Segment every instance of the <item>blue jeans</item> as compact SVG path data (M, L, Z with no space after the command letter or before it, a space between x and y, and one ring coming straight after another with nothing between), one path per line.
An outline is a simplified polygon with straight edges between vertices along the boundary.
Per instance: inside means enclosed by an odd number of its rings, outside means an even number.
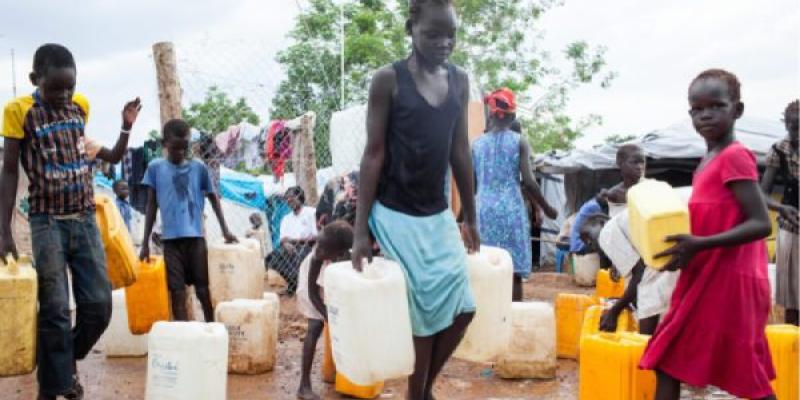
M29 220L31 229L34 265L37 272L39 309L38 320L37 376L41 393L49 395L63 394L73 387L75 370L73 362L86 356L108 326L111 315L111 285L107 274L105 253L96 223L94 212L88 212L71 219L57 219L48 215L32 215ZM76 324L72 327L69 309L69 297L66 267L70 267L72 278L72 288L77 307Z

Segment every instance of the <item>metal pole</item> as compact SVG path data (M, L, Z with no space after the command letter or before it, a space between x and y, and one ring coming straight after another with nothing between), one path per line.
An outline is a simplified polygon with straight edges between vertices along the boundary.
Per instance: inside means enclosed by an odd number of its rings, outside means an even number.
M340 5L340 109L343 109L345 104L345 76L344 78L345 70L345 57L344 53L345 49L344 24L344 1L342 1Z
M11 50L11 63L12 85L12 89L13 97L17 97L16 77L15 70L15 53L13 47Z

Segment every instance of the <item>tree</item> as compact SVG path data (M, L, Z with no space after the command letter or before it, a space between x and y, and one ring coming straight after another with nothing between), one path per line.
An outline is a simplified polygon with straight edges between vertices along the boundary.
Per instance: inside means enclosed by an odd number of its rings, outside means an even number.
M203 103L192 103L188 109L183 109L183 116L189 125L200 131L211 134L216 134L226 130L232 125L236 125L242 122L248 122L254 125L259 125L259 118L247 103L245 99L241 97L234 103L225 92L221 91L218 87L213 86L208 89Z
M534 150L570 148L573 142L588 127L601 122L599 117L592 115L575 119L568 117L565 112L570 93L581 85L596 83L603 87L608 87L616 74L606 70L605 47L593 47L584 41L575 41L564 48L559 59L555 59L543 46L544 32L537 27L543 13L562 3L557 0L459 0L457 4L460 26L457 45L451 61L466 68L472 75L472 85L485 91L504 86L516 91L522 106L520 114L528 122L524 127ZM410 42L405 33L406 1L365 0L346 0L343 6L345 25L345 53L344 100L340 99L339 8L332 0L309 0L310 5L297 18L296 25L289 35L293 42L277 58L287 72L272 103L272 115L278 118L292 118L309 110L315 111L318 115L315 140L319 162L324 166L330 164L328 145L328 125L332 112L366 100L369 74L379 67L409 54ZM555 65L566 64L569 70L563 71Z
M159 141L161 140L161 135L156 129L152 129L147 133L148 140L152 140Z

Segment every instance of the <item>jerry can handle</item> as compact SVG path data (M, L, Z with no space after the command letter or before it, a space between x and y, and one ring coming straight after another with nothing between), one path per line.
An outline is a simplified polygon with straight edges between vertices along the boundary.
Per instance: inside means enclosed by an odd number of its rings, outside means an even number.
M10 274L14 275L18 273L19 269L18 263L17 262L13 255L9 253L5 256L4 261L5 265L8 267Z

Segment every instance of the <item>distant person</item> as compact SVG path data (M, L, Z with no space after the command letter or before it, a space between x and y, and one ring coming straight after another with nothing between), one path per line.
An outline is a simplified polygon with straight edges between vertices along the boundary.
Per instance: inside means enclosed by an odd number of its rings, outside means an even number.
M540 206L548 217L552 219L557 217L557 212L544 198L533 176L529 161L530 149L527 141L518 133L510 129L516 118L516 105L514 93L506 87L493 92L486 97L485 102L488 106L491 129L472 144L472 153L476 183L476 197L478 229L482 243L507 250L512 256L514 271L512 297L513 301L522 301L522 279L527 279L532 269L532 247L529 215L525 205L524 196L530 198L532 203Z
M626 208L611 218L603 214L596 214L589 217L583 226L582 233L589 237L585 240L593 249L609 259L613 267L611 279L618 280L620 276L625 279L625 292L602 316L599 327L601 331L613 332L617 331L617 321L621 313L632 305L636 305L634 314L639 326L639 334L653 335L662 315L669 309L671 295L677 282L678 272L656 270L645 265L643 260L631 241L628 210Z
M268 252L268 244L267 234L261 213L255 212L249 216L250 228L246 231L245 236L247 238L256 239L259 244L262 260ZM269 246L269 250L271 250L271 246Z
M601 190L599 194L582 205L577 214L570 233L570 252L580 254L584 253L587 249L580 237L580 230L584 222L589 215L601 213L612 216L621 210L626 208L626 201L627 190L636 184L644 176L646 159L643 151L636 144L626 144L619 147L616 154L616 163L623 181L610 188Z
M736 76L724 70L714 69L702 72L691 83L688 91L689 111L694 127L706 142L708 151L695 172L689 206L691 233L665 238L676 245L655 257L671 257L664 267L666 271L682 270L671 300L671 305L649 342L640 363L642 369L656 370L657 384L655 399L660 400L679 399L681 382L697 387L713 385L739 398L758 399L776 399L769 382L776 376L771 360L765 332L771 302L770 287L767 275L767 255L764 240L771 231L766 205L759 187L756 159L752 152L735 140L734 125L745 109L740 99L740 84Z
M89 103L84 96L75 92L77 73L75 60L69 49L57 44L44 44L35 51L30 81L36 88L33 93L13 99L6 104L3 115L4 159L0 181L0 259L9 254L18 256L10 224L16 198L20 163L29 179L29 223L38 284L37 361L38 399L45 400L58 398L81 399L85 391L79 381L76 361L84 359L106 329L111 317L111 289L103 246L96 222L92 170L86 146L85 126L89 117ZM139 98L127 103L122 110L122 124L118 139L112 149L99 147L95 154L98 159L114 163L121 161L127 146L130 132L141 108ZM74 329L70 321L67 267L70 271L77 310Z
M302 357L301 379L297 394L298 399L308 400L319 399L318 395L313 392L310 377L317 342L323 330L324 323L327 319L327 310L323 300L322 289L324 268L332 262L348 260L353 241L353 229L347 222L339 220L330 223L323 228L317 239L317 243L311 253L303 261L300 266L297 293L297 302L298 308L308 322L308 326L303 348Z
M277 271L288 284L287 295L293 295L297 288L299 267L301 263L311 251L318 235L317 222L314 208L305 206L305 195L303 189L297 186L286 189L285 198L291 210L282 220L280 224L280 247L267 256L266 262L269 268Z
M129 234L132 232L132 207L128 201L129 193L129 188L127 182L123 180L118 180L113 182L112 188L116 196L115 203L123 219Z
M450 0L410 0L406 31L411 37L411 55L381 68L374 75L369 90L367 116L367 141L361 163L352 261L356 270L362 270L363 258L372 259L371 231L385 255L399 263L405 271L416 362L414 371L408 381L408 399L431 399L436 378L459 343L475 312L475 304L469 284L466 267L466 252L479 251L480 241L477 230L473 192L472 167L467 130L467 105L469 101L469 79L464 70L449 63L448 59L454 48L457 26L455 8ZM457 222L449 209L445 189L448 167L452 170L461 198L465 219L462 242Z
M160 238L162 244L173 317L178 321L188 321L188 312L186 308L186 285L193 285L207 322L212 322L214 318L209 288L207 244L203 232L203 213L206 197L210 202L219 222L224 239L229 243L238 241L230 231L225 221L219 198L213 189L208 168L201 161L187 158L190 138L190 126L183 120L173 119L165 123L162 131L163 145L168 157L154 160L148 166L142 184L147 187L148 196L145 220L145 228L140 257L143 261L150 256L149 240L157 214L160 209L162 230Z
M767 157L767 167L762 180L761 186L767 195L766 199L769 208L779 213L778 221L779 227L776 260L776 303L785 308L785 322L789 324L798 325L799 321L798 309L800 308L800 276L798 252L798 221L798 161L798 99L788 105L784 112L784 122L788 133L786 137L772 146ZM776 177L780 177L784 185L784 192L780 202L773 200L771 195Z

